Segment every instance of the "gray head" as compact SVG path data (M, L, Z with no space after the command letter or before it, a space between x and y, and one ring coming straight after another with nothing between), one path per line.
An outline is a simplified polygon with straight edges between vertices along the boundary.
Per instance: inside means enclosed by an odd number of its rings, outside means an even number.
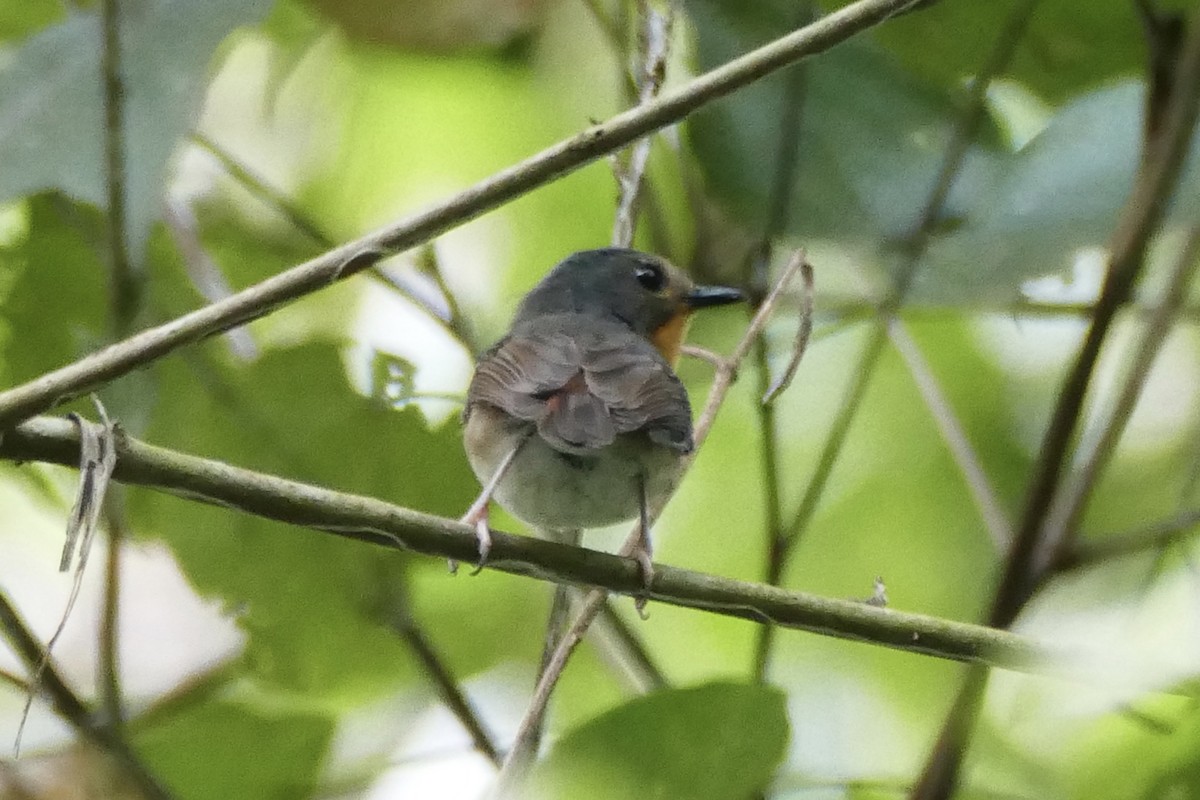
M656 340L666 328L678 328L681 338L686 318L697 309L735 302L743 298L741 292L733 288L695 285L685 273L658 256L626 248L606 248L575 253L558 264L524 299L518 308L514 324L547 313L576 313L614 319L626 325L647 339Z

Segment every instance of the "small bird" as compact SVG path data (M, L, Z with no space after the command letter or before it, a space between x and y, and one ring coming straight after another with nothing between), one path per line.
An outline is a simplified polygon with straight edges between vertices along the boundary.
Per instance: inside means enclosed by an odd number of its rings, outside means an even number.
M648 586L652 574L648 510L666 499L681 479L684 459L694 448L691 409L686 389L673 370L693 311L735 302L743 295L733 288L695 285L686 274L660 257L630 249L608 248L576 253L559 263L519 304L510 332L480 358L468 390L464 412L466 453L484 491L462 520L477 528L481 569L489 553L488 502L492 497L514 516L551 537L568 541L581 530L639 518L641 522L639 545L634 552Z

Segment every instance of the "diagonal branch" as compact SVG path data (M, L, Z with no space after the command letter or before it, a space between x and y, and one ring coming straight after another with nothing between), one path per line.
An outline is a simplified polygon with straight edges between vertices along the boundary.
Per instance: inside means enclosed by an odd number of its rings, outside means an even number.
M171 800L172 795L147 768L126 741L108 727L98 723L91 712L60 676L46 652L7 596L0 591L0 632L9 643L31 673L40 669L39 687L50 701L56 712L74 727L82 737L112 757L145 797L151 800Z
M1117 219L1108 244L1109 258L1105 281L1087 335L1062 386L1040 448L1017 533L992 599L989 624L1008 628L1045 579L1073 537L1067 532L1048 530L1047 519L1060 488L1062 476L1098 356L1117 313L1126 302L1141 270L1150 238L1158 228L1177 183L1200 110L1200 12L1192 15L1185 42L1177 52L1170 89L1165 95L1152 93L1147 116L1160 121L1147 129L1141 162L1131 191ZM972 668L966 678L944 723L911 797L915 800L943 800L953 794L988 680L987 668Z
M341 493L146 444L126 435L118 438L115 479L279 521L379 545L464 561L477 557L477 540L471 526L361 496ZM797 592L662 565L657 567L649 593L650 599L669 604L950 659L1032 671L1053 670L1050 650L1028 639L1006 631ZM496 530L489 568L550 581L598 587L629 595L645 595L644 581L635 560ZM65 420L40 416L8 431L0 445L0 458L21 461L42 461L72 467L78 464L79 440L75 427Z
M0 394L0 430L80 395L182 347L266 315L285 304L371 266L387 255L411 248L622 147L640 137L678 121L705 104L729 94L785 66L822 51L912 6L915 0L860 0L736 59L647 104L625 111L482 181L433 207L351 242L224 299L139 334Z

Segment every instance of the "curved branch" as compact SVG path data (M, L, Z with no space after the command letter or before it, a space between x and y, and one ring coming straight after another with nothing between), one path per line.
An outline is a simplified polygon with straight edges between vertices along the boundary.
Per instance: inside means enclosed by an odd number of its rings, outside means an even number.
M480 182L432 208L346 244L226 298L139 334L0 394L0 429L74 398L192 342L198 341L268 314L287 303L369 267L387 255L409 249L616 150L642 136L672 124L706 104L731 93L783 67L824 50L914 5L915 0L861 0L700 76L675 91L621 113Z
M471 526L365 497L341 493L150 445L124 435L118 437L115 479L284 522L389 547L407 549L429 555L466 561L477 556L477 541ZM658 564L648 597L659 602L945 658L1032 672L1054 671L1051 649L1015 634L981 626L869 606L855 601L827 598ZM629 595L645 595L643 579L635 560L495 530L490 569L557 582L591 586ZM0 445L0 458L77 466L79 453L78 431L66 420L39 416L8 431Z

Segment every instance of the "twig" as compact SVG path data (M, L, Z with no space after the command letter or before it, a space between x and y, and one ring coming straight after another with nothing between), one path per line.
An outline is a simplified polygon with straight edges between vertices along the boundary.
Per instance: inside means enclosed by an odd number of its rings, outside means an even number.
M136 273L129 254L126 220L124 91L121 70L120 29L120 0L102 0L101 9L102 32L101 69L103 74L105 119L104 140L106 186L108 209L107 223L111 266L111 296L113 327L118 337L127 335L132 328L139 309L141 293L140 276Z
M987 89L993 78L1003 70L1013 55L1037 0L1026 0L1012 12L994 48L972 83L962 114L955 124L927 198L910 233L904 241L904 257L897 269L893 285L880 307L878 317L860 356L811 478L782 543L780 559L782 564L796 547L811 523L865 395L868 385L887 342L887 324L899 311L916 274L978 127L985 117ZM760 631L760 654L769 651L771 631Z
M1080 517L1097 479L1110 460L1130 418L1156 358L1170 330L1200 261L1200 223L1192 228L1177 260L1160 303L1150 316L1122 388L1098 435L1080 446L1084 453L1076 458L1078 465L1071 479L1049 511L1043 537L1042 552L1045 559L1053 558L1070 547L1070 541L1077 537ZM1039 564L1039 571L1047 565Z
M38 683L59 715L74 727L82 737L113 757L148 800L172 800L172 796L147 768L125 740L108 727L97 724L90 711L63 680L50 660L49 655L41 646L6 595L0 590L0 630L31 673L40 668L41 677Z
M388 624L405 642L417 658L427 676L437 689L443 701L470 736L476 750L498 767L501 762L500 752L491 735L452 674L445 667L444 660L420 627L413 623L405 609L388 615Z
M802 284L801 293L801 306L798 325L787 365L780 375L762 395L761 405L769 405L790 386L806 351L812 334L814 306L814 276L811 268L806 262L801 269Z
M0 669L0 682L6 683L24 693L30 692L30 686L28 682L16 675L3 669Z
M1118 219L1109 246L1109 266L1090 329L1060 394L1045 435L1011 557L997 592L990 620L999 627L1009 624L1034 588L1049 560L1037 561L1043 524L1060 480L1062 468L1099 352L1119 308L1125 302L1140 271L1149 239L1158 226L1167 203L1174 190L1200 107L1200 15L1194 16L1177 68L1169 104L1159 136L1146 144L1146 152L1135 183Z
M834 423L816 470L790 528L791 547L808 526L863 396L871 373L883 350L886 337L886 322L895 315L902 304L941 216L975 133L985 117L987 90L993 78L1005 68L1015 51L1038 0L1027 0L1014 10L987 61L973 80L963 113L952 132L928 197L911 232L905 241L906 257L899 268L892 288L879 310L880 323L872 333L855 372L856 377L847 392L846 399Z
M1090 318L1094 311L1094 303L1062 303L1023 299L1016 299L1010 302L994 303L985 301L967 305L919 304L914 301L903 306L902 315L908 321L926 320L939 321L949 318L960 318L965 312L977 316L992 315L1010 318L1030 317L1043 318ZM820 301L822 313L840 320L866 321L879 315L879 302L843 296L823 295ZM1126 304L1124 312L1136 317L1148 317L1156 307L1135 299ZM1200 306L1190 304L1180 309L1179 318L1189 323L1200 323Z
M199 226L194 214L187 204L177 199L168 199L164 204L163 219L182 257L184 268L193 285L208 302L216 302L233 294L233 290L218 266L205 250L200 239ZM259 349L248 330L236 328L225 333L230 349L235 356L244 360L254 359Z
M193 132L192 142L213 157L229 175L261 201L277 211L297 230L316 244L326 249L335 248L335 242L286 194L273 187L213 140L199 132ZM456 300L447 287L439 270L431 275L446 300L450 313L449 320L423 297L378 265L373 265L367 272L369 277L413 302L473 352L476 348L457 310ZM185 235L180 241L192 255L188 262L204 266L212 263L206 254L194 252L199 248L198 237L194 246ZM229 295L229 291L212 296L204 292L206 298L211 302ZM213 264L212 269L220 281L214 288L218 289L225 283ZM168 206L169 211L183 212L176 203Z
M651 103L625 111L485 180L427 210L344 245L222 300L142 333L0 394L0 429L66 401L189 344L266 315L289 302L376 264L384 256L411 248L619 148L648 133L678 121L697 109L800 59L821 52L911 6L916 0L859 0L697 78L677 90L664 94Z
M618 668L632 688L641 694L668 686L666 677L645 646L642 640L614 608L609 597L592 629L593 639L604 645L601 656L609 659L614 667Z
M418 268L434 282L446 305L446 313L444 318L435 310L422 303L428 313L444 325L446 329L473 354L480 352L480 348L474 337L474 331L467 318L463 313L456 297L447 283L441 261L434 244L430 243L421 249L417 258ZM372 273L387 277L383 270L373 269ZM409 296L415 297L410 291Z
M523 780L526 769L535 754L533 747L552 693L571 655L607 600L606 589L595 589L586 596L574 621L547 662L518 728L514 745L505 760L491 795L498 800L508 797L516 791ZM780 276L772 291L763 301L732 354L717 366L705 405L695 425L694 436L695 448L684 464L685 473L706 439L718 412L735 378L737 369L757 340L790 282L807 263L803 251L798 251ZM632 551L640 536L640 530L636 525L619 551L624 555ZM670 496L651 509L650 520L657 519ZM659 581L657 568L649 590L651 597Z
M888 323L888 338L905 363L941 435L965 480L976 508L997 552L1005 553L1013 538L1012 524L984 470L981 461L919 347L910 335L906 326L894 316Z
M763 234L756 252L747 265L752 304L756 309L762 305L769 282L769 271L774 240L784 230L789 213L799 166L799 152L802 112L807 93L806 70L798 64L787 75L777 137L775 158L776 166ZM778 584L786 555L784 517L781 486L783 478L779 455L779 441L775 408L768 400L771 396L768 343L760 334L755 343L755 363L759 394L763 399L756 409L760 438L760 451L765 513L764 521L767 556L764 577L768 583ZM765 679L768 654L775 638L769 627L758 630L755 647L754 676L760 682ZM798 3L795 13L796 24L802 24L812 17L811 2ZM798 336L807 340L804 328L811 325L811 314L802 312ZM811 292L805 292L805 297L811 304ZM806 283L811 285L811 275L806 275Z
M191 136L192 143L213 157L229 175L261 201L278 211L292 227L303 234L314 243L326 249L333 248L336 243L290 198L284 193L274 188L231 154L215 141L200 131L194 131Z
M150 445L126 435L118 438L118 460L113 479L278 521L395 549L405 549L435 557L469 560L477 556L477 542L473 527L365 497L337 492ZM959 660L981 660L1001 666L1035 668L1034 657L1045 654L1031 641L1007 632L898 611L864 608L861 604L659 565L649 595L652 600L758 622L765 622ZM646 591L637 565L632 559L494 530L490 569L561 583L602 587L610 592L637 595ZM79 440L74 426L64 420L40 416L9 430L0 444L0 458L18 461L39 461L72 467L78 464Z
M1099 536L1085 541L1078 541L1064 551L1053 568L1064 571L1084 567L1117 557L1165 547L1193 536L1195 527L1200 526L1200 509L1190 509L1166 519L1136 530Z
M669 6L665 16L650 6L648 0L644 0L639 6L643 19L642 34L645 50L642 61L643 67L639 101L640 106L646 106L658 95L664 80L674 14L674 6ZM617 167L616 172L620 190L612 237L613 247L628 247L632 244L636 228L642 184L653 141L650 135L636 141L631 150L628 162L623 168Z
M129 539L124 503L120 492L111 492L105 501L105 514L109 543L106 560L101 618L98 634L98 673L101 702L105 712L105 722L119 732L125 720L123 694L120 676L119 644L120 624L121 564L124 544Z
M1047 547L1062 548L1064 540L1048 543L1043 536L1047 516L1059 488L1063 467L1079 420L1098 355L1117 312L1129 296L1143 264L1146 247L1159 222L1176 183L1200 107L1200 13L1193 15L1175 70L1164 110L1148 109L1148 114L1161 114L1162 123L1146 143L1134 185L1119 216L1109 242L1109 267L1090 328L1062 387L1041 445L1016 535L991 602L988 622L995 627L1009 627L1059 556ZM987 669L970 669L913 793L914 800L943 800L953 793L987 683Z

